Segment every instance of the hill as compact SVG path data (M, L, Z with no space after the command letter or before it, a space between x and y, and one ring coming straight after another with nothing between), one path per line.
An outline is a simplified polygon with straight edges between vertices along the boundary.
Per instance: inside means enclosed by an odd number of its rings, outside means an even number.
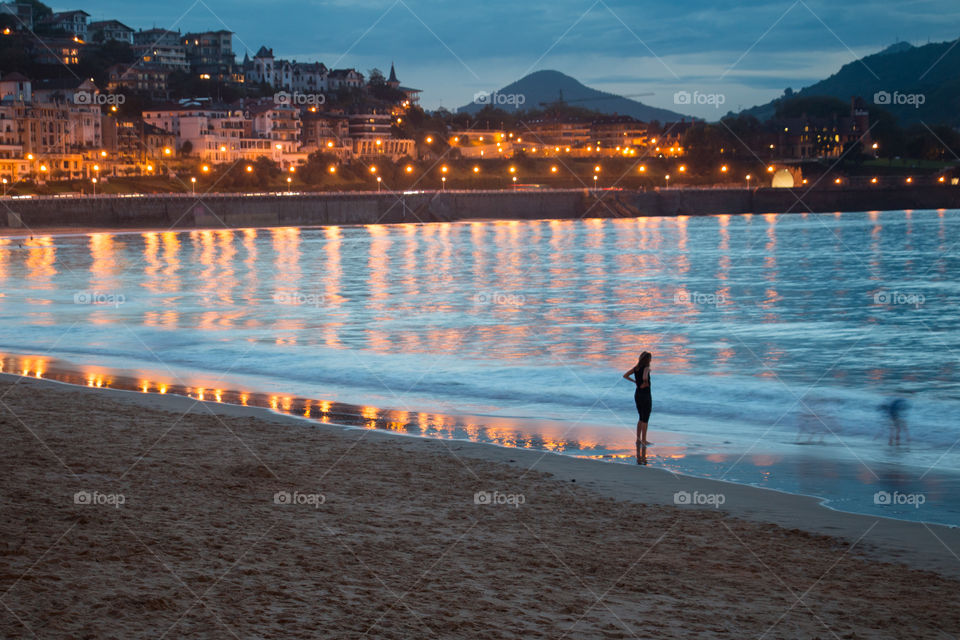
M562 101L574 107L580 107L601 113L631 116L643 121L672 122L692 118L679 113L654 107L614 94L593 89L582 84L574 78L557 71L544 70L535 72L498 90L492 94L479 94L474 101L461 107L456 111L475 114L489 105L511 112L540 109L546 104Z
M902 125L922 123L960 126L960 47L955 41L928 44L918 47L902 42L843 66L837 73L796 93L785 93L785 97L831 96L847 101L853 96L861 96L869 103L875 104L897 117ZM773 116L780 99L749 109L743 112L763 120Z

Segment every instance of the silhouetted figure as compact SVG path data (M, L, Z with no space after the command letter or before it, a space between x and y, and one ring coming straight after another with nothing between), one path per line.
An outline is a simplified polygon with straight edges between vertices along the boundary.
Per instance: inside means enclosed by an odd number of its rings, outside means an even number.
M909 433L904 419L904 415L909 407L909 403L903 398L895 398L880 407L885 411L890 419L888 445L900 444L901 438L901 431L906 439L909 443Z
M652 401L650 381L650 364L652 357L651 353L644 351L640 356L637 364L623 375L624 378L635 383L636 387L634 395L634 399L639 416L637 427L637 437L636 441L638 464L646 464L646 446L650 444L646 438L649 418L652 410Z

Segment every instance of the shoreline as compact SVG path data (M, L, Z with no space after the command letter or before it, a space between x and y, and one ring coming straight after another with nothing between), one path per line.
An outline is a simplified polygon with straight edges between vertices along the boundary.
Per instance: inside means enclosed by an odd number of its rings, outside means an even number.
M386 442L401 440L416 451L449 452L483 461L509 465L525 472L535 471L545 473L559 481L575 483L606 499L679 510L710 511L754 522L838 538L849 543L859 542L871 557L882 562L901 562L914 569L933 571L960 581L960 526L905 520L839 510L823 504L824 499L777 489L684 474L661 468L615 463L543 450L503 446L499 444L392 431L381 428L316 420L260 406L250 406L196 399L178 394L144 393L134 389L91 388L68 382L0 372L0 383L36 385L41 389L58 388L77 394L103 395L107 399L157 411L174 412L188 411L197 404L213 414L233 418L250 418L291 427L354 432ZM724 504L713 506L677 506L674 495L678 490L703 496L724 495Z
M0 370L33 379L38 378L82 388L108 389L144 395L167 395L195 400L214 399L217 405L264 409L314 425L327 424L345 428L374 429L401 436L483 444L511 451L525 449L606 464L633 466L636 461L632 442L593 424L589 434L571 433L566 421L486 414L456 413L420 406L416 409L387 405L374 407L361 399L342 400L335 391L327 398L264 390L255 382L238 386L213 379L211 372L169 371L157 378L158 372L104 365L84 365L56 358L42 358L8 351L0 354ZM753 438L738 444L727 440L708 443L696 440L701 436L664 427L657 429L658 445L649 451L649 467L675 475L760 489L812 499L825 509L847 514L956 527L955 510L942 503L931 513L925 496L924 512L909 506L875 506L875 491L907 491L902 487L888 484L909 467L890 468L887 461L873 460L868 467L860 457L849 458L830 450L811 456L807 448L787 447L757 449ZM925 486L912 488L921 494L960 485L958 473L937 472ZM834 488L808 483L810 464L834 479ZM856 477L867 470L873 474L876 483ZM767 469L776 470L776 481L771 483L764 475ZM739 467L737 477L727 478L730 468ZM756 467L748 458L756 455L763 461ZM593 447L581 444L584 437ZM924 462L916 468L928 469Z
M80 227L123 230L276 227L448 222L471 220L570 220L588 218L618 218L785 213L825 213L903 210L933 210L960 209L960 186L899 186L799 189L766 188L629 190L555 189L505 191L458 191L294 193L288 195L232 194L206 194L199 197L146 194L133 198L37 198L8 201L6 214L0 217L0 227L23 234L44 229L66 229L82 219Z

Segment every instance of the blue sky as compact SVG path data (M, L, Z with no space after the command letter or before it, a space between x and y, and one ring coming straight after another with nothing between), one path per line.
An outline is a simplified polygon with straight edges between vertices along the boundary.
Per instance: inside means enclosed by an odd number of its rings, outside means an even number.
M903 39L917 45L960 37L960 4L953 0L809 0L723 2L698 0L494 0L467 2L448 0L311 0L305 1L201 0L143 3L126 3L89 0L70 6L52 5L57 10L84 8L95 19L115 18L134 28L166 27L185 31L220 28L235 31L234 47L239 57L266 44L280 57L321 61L330 66L387 69L394 60L403 84L423 89L423 106L455 108L470 101L477 92L495 90L534 70L557 69L594 88L628 95L645 94L641 102L711 118L778 97L787 86L797 89L830 75L844 64ZM677 106L673 100L677 90L722 95L723 105Z

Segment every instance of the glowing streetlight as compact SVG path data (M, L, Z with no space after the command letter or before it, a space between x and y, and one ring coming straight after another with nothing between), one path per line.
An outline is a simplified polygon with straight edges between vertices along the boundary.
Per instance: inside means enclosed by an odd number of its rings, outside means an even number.
M165 147L163 151L164 155L166 155L168 156L172 154L172 149L169 147Z
M557 173L558 169L558 167L554 165L554 166L551 167L551 173Z
M910 177L906 178L906 184L911 184L912 182L912 177Z
M208 173L210 170L210 166L205 164L201 167L201 169L204 173Z
M681 165L679 168L679 172L681 173L685 173L686 171L686 167L685 165Z
M441 168L441 172L445 174L446 173L448 172L448 167L445 165L444 164Z
M771 165L767 167L767 172L772 173L775 171L775 167Z
M474 174L478 174L480 171L480 167L478 166L474 166L473 168L473 172Z
M434 139L430 136L427 136L426 139L426 143L428 144L432 144L433 140Z
M332 165L331 164L328 168L328 172L331 174L335 174L337 170L336 166Z
M720 169L721 173L726 173L728 172L728 168L727 165L722 165Z
M380 176L377 176L376 180L377 180L378 187L378 191L379 193L381 189L382 179Z
M408 165L405 168L405 172L409 174L413 172L414 168L412 167L414 166Z
M3 192L3 197L6 197L6 193L8 181L7 178L2 178ZM941 181L943 181L942 178Z
M373 166L370 166L369 171L372 174L376 174L377 170L377 168L374 164Z
M645 165L641 165L639 168L639 172L641 173L645 173L647 169Z
M445 184L447 180L446 176L444 176L441 178L442 184L442 191L445 191Z
M192 194L195 195L195 186L197 181L196 177L191 177L191 182Z
M293 177L287 177L286 180L288 186L287 187L287 192L289 193L291 188L292 178Z
M252 173L253 171L253 166L251 165L247 165L245 169L247 173Z
M98 180L95 176L91 181L93 186L93 196L96 196L96 187Z
M876 184L878 181L879 180L875 177L871 178L871 184Z

